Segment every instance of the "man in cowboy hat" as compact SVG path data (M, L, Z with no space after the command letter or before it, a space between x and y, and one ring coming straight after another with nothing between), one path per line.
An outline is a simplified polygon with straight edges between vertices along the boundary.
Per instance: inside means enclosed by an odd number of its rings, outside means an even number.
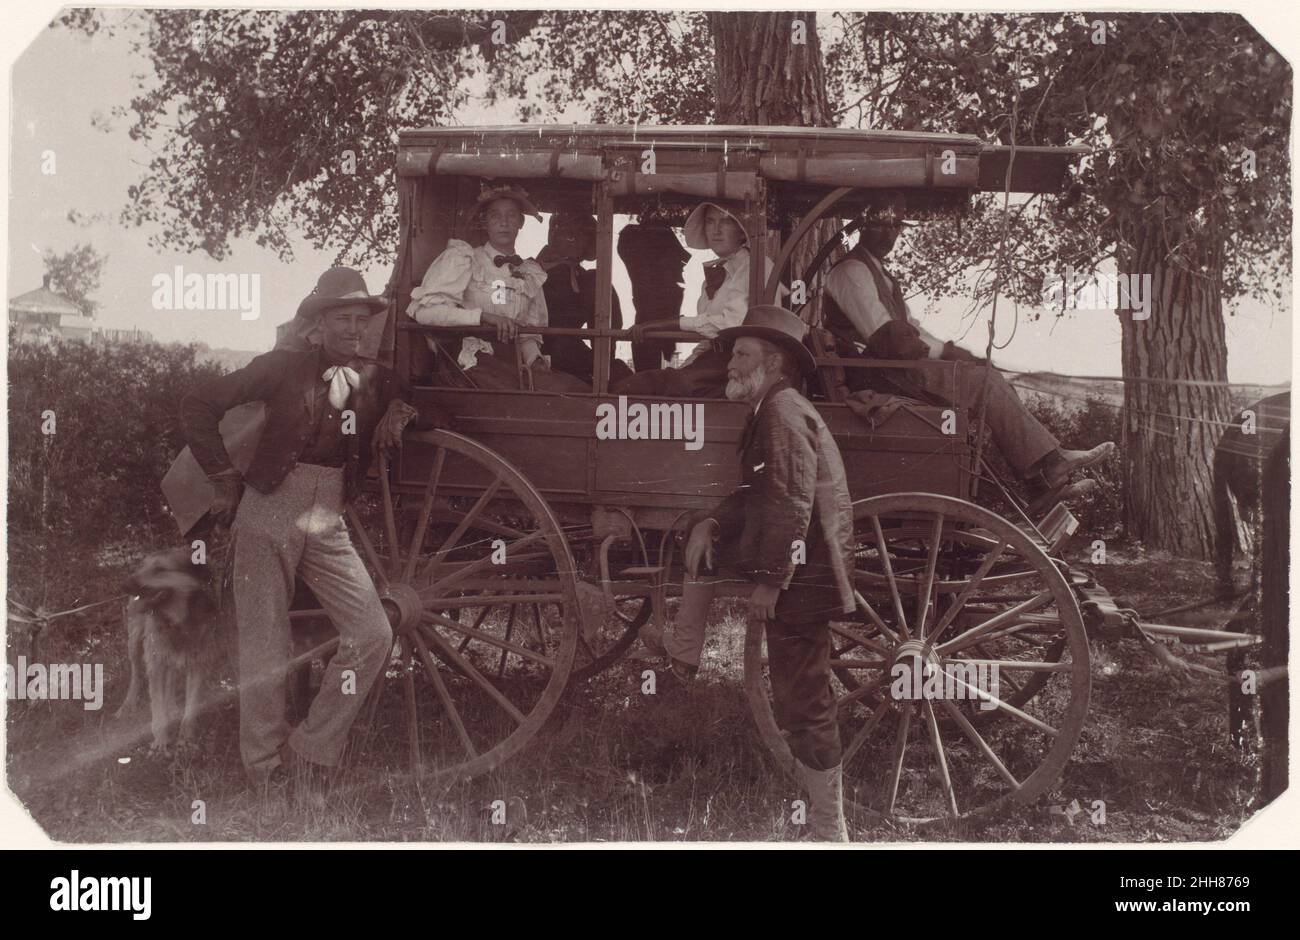
M399 378L392 370L359 355L362 330L371 315L387 307L384 298L370 295L359 272L335 266L321 275L313 292L300 303L291 332L320 342L304 349L275 348L241 369L207 382L180 402L181 426L197 462L208 475L216 493L209 513L216 524L232 526L235 609L239 642L241 756L250 776L261 783L286 777L294 765L327 768L337 766L353 719L388 657L393 640L390 625L370 577L350 541L341 515L364 479L373 452L401 447L401 433L416 411L402 400ZM285 716L285 673L290 647L289 607L298 575L311 588L342 637L306 719L291 732ZM245 473L234 469L218 426L226 412L244 402L265 402L266 422Z
M1063 450L1057 439L1030 413L1006 379L983 359L948 341L939 340L920 327L910 313L900 286L884 265L884 259L894 247L904 225L905 197L894 191L869 212L857 246L829 272L826 282L824 323L836 339L839 356L860 356L862 345L870 358L912 359L919 358L938 359L955 363L951 373L917 369L907 373L907 380L919 384L921 396L933 396L968 409L974 415L982 408L994 441L1016 475L1026 483L1037 508L1053 500L1079 495L1092 485L1090 480L1069 485L1069 474L1115 454L1114 442L1104 442L1087 451ZM869 385L874 377L863 375L864 370L846 370L850 388ZM951 393L944 380L952 375Z
M853 522L849 492L840 451L818 412L792 384L815 370L815 362L802 341L808 327L795 315L781 307L763 305L751 308L741 325L721 331L719 340L734 340L728 366L727 398L748 402L752 408L741 446L742 486L711 510L693 517L685 555L687 572L680 611L665 642L673 675L688 683L699 664L709 603L720 580L738 576L755 584L749 600L750 615L765 622L775 716L788 737L798 773L811 798L809 822L813 839L848 841L842 806L841 750L835 700L831 685L829 621L855 609L853 586Z
M615 394L681 397L722 397L727 381L728 352L715 348L713 341L723 330L740 325L749 309L749 272L751 261L747 233L741 221L741 208L731 203L703 202L692 211L684 226L686 245L691 248L713 250L717 259L705 264L703 288L693 317L675 317L636 323L631 330L633 346L645 342L645 332L655 330L680 330L702 334L706 339L699 342L680 368L641 371L610 388ZM766 270L769 274L773 263L765 258Z

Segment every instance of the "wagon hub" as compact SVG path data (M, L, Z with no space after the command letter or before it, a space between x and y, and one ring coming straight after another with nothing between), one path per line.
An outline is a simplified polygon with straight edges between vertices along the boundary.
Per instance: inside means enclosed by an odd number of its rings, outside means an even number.
M381 603L395 633L411 632L419 621L424 609L423 602L415 588L408 584L396 583L388 586L380 592Z
M898 700L919 700L923 698L923 686L926 678L942 670L942 659L930 642L917 639L910 639L901 643L895 648L889 671L891 695Z

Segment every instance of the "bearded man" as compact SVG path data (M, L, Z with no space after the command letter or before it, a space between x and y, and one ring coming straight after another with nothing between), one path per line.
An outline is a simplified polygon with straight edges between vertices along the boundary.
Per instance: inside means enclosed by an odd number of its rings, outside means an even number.
M815 360L802 342L807 327L796 315L778 306L751 307L741 326L722 330L720 340L735 340L728 365L727 398L747 402L752 408L741 445L742 485L714 509L694 517L685 554L687 573L679 615L665 641L673 674L687 683L698 669L708 607L721 581L740 577L754 584L748 612L765 624L774 709L778 725L787 732L799 777L810 795L809 825L813 839L849 841L842 806L841 750L835 697L831 685L829 620L856 609L852 584L853 526L850 496L840 452L820 415L793 384L816 370ZM803 544L805 561L796 565L796 543Z

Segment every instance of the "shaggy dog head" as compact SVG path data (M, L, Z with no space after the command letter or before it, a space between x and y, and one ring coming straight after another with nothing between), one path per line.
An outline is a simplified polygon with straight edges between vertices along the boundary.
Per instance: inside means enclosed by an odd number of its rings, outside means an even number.
M193 563L189 548L176 548L148 555L125 583L126 590L137 597L142 605L157 616L173 636L174 641L181 640L187 627L196 629L210 617L215 609L210 592L211 578L207 565Z

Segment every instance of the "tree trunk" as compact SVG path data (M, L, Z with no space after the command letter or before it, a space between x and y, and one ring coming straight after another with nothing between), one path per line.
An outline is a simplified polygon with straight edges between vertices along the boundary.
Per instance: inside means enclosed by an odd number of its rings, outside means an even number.
M762 12L708 13L715 51L715 123L722 124L814 126L833 126L814 13ZM802 22L802 29L796 29L796 21Z
M1214 447L1231 416L1226 373L1227 354L1220 292L1221 250L1215 245L1199 258L1189 258L1185 246L1176 256L1169 252L1161 223L1146 219L1132 227L1128 257L1121 259L1127 273L1151 274L1151 303L1149 319L1135 321L1130 311L1121 311L1124 394L1125 472L1124 515L1127 532L1151 549L1163 549L1182 557L1211 558L1214 541L1212 470ZM1204 263L1206 274L1194 273Z
M715 52L715 124L732 125L835 126L835 121L828 102L822 53L816 29L815 13L767 12L708 13ZM826 220L814 227L792 255L782 280L789 286L804 273L824 241L838 231L839 226ZM815 324L819 318L818 305L814 303L800 311L805 320ZM780 245L769 239L769 256L774 258ZM807 295L815 293L807 285Z

